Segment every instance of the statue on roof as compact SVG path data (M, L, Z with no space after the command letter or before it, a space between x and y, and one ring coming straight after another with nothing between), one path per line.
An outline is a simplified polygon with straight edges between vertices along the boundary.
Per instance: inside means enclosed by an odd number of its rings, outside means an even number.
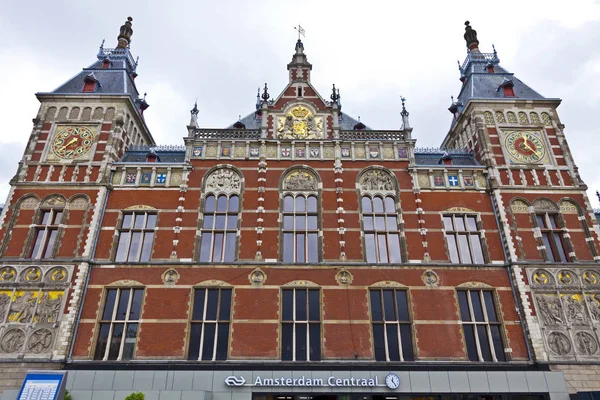
M120 33L118 37L118 43L117 48L127 48L131 41L131 36L133 35L132 24L132 17L128 17L126 22L120 27Z
M470 22L466 20L465 25L465 31L464 38L466 42L467 47L469 50L473 50L478 49L478 46L479 42L477 38L477 32L470 26Z

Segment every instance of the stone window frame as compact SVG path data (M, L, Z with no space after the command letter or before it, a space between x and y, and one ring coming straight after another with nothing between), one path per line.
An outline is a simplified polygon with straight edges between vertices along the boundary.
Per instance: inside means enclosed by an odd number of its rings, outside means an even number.
M511 361L511 353L505 351L509 343L502 311L497 289L486 284L475 282L458 285L454 290L456 301L458 323L461 327L461 334L464 345L463 349L465 353L467 361L474 362L504 362ZM474 334L475 344L477 347L478 360L471 361L469 358L468 346L465 334L465 325L476 326L487 326L486 335L488 339L489 349L492 357L492 361L487 361L483 359L481 352L481 346L478 333ZM482 307L484 321L463 321L459 296L459 292L466 292L467 302L469 309L469 317L474 316L473 311L472 302L469 293L474 292L478 292ZM492 298L494 310L496 314L497 321L492 324L498 327L502 345L500 350L506 360L498 360L492 337L487 309L483 292L490 292Z
M66 225L69 215L69 204L66 200L65 197L59 194L52 194L41 200L33 215L32 223L29 230L21 256L23 258L34 260L51 260L55 259L62 242ZM55 240L53 244L50 257L44 257L34 258L32 253L35 245L36 237L36 233L40 227L49 226L47 225L41 225L39 222L44 212L46 212L50 210L52 214L59 211L62 212L61 218L59 223L55 225L57 231ZM53 201L58 203L54 204L51 204Z
M197 362L206 362L225 361L229 359L231 355L230 352L231 348L233 316L234 312L234 307L235 287L225 282L219 281L203 282L193 286L190 292L189 315L187 327L186 343L184 356L186 360ZM202 349L203 339L201 335L199 346L198 359L189 359L190 355L190 350L192 343L192 324L197 323L203 324L207 321L198 322L194 322L193 317L195 302L195 293L199 290L205 290L206 295L210 289L219 291L219 303L217 312L220 313L221 295L221 290L230 290L230 308L228 324L228 333L226 351L226 358L223 360L216 360L216 342L218 338L218 329L219 319L215 320L217 325L215 332L215 344L213 348L214 352L211 360L203 360L199 358L202 356ZM205 299L204 306L204 310L206 310L207 303Z
M235 251L234 260L226 263L236 262L239 261L239 257L241 242L241 229L243 218L243 203L245 187L245 179L241 170L230 164L218 164L207 170L202 179L201 185L200 198L198 209L198 217L193 259L197 261L200 259L201 245L201 239L203 228L206 197L211 194L215 196L216 201L219 195L223 194L227 195L229 205L229 197L235 193L239 198L239 205ZM228 193L216 190L207 190L207 183L209 176L221 169L228 169L237 173L240 179L240 186L239 191L232 191ZM210 263L223 263L221 262L211 261Z
M363 260L366 264L367 255L366 250L365 230L363 218L362 196L369 196L371 200L377 197L381 197L384 201L385 208L385 198L389 196L394 197L394 204L397 217L397 231L399 236L400 256L400 264L406 263L408 260L407 246L404 228L404 221L402 215L402 210L400 196L400 186L397 178L393 172L386 168L381 166L376 165L362 169L357 176L356 186L358 201L358 206L360 227L361 241L363 252ZM369 190L361 188L361 181L363 176L371 171L379 171L388 174L391 178L393 190ZM378 265L385 265L391 263L374 263Z
M313 282L307 281L293 281L281 286L278 293L279 297L279 332L278 336L279 342L279 360L293 362L305 362L309 363L322 362L324 359L324 350L323 346L324 342L324 306L323 301L324 297L323 288ZM296 306L296 290L303 290L307 292L306 300L308 305L310 297L309 291L314 290L318 291L319 305L319 348L320 356L318 360L310 360L310 308L309 304L306 309L307 318L298 323L307 325L307 346L306 350L307 360L296 360ZM283 360L283 326L286 322L288 325L291 321L293 327L292 352L292 360ZM283 298L283 294L284 290L291 290L293 298L293 315L291 320L284 321Z
M286 196L293 196L295 205L295 200L298 195L302 195L307 199L311 196L315 196L317 200L317 259L316 263L323 262L323 219L322 196L323 186L321 178L317 171L306 165L296 165L287 169L281 174L280 181L278 186L279 190L279 208L278 212L279 230L279 243L278 260L283 263L284 259L284 200ZM303 171L311 175L315 181L316 186L316 190L301 190L289 189L284 187L285 179L290 175L298 171ZM303 262L284 262L287 264L296 264L301 265L310 264L312 263L306 260ZM309 244L305 238L305 249ZM308 216L308 211L305 212ZM294 228L294 235L296 231Z
M552 262L559 263L563 262L570 263L577 261L576 255L561 212L557 204L551 200L546 198L537 198L532 204L529 209L530 219L532 225L534 237L538 244L538 248L545 262ZM548 253L549 250L545 246L542 235L542 229L539 225L537 216L542 214L549 218L554 217L556 222L557 228L551 228L551 225L548 225L551 232L560 231L563 247L567 260L563 261L552 261Z
M453 265L486 265L491 263L491 258L483 224L480 212L475 211L468 209L459 209L457 210L449 209L444 211L440 212L440 219L442 230L444 237L444 242L449 263ZM468 263L461 262L457 263L452 262L449 244L447 231L445 226L444 217L446 217L450 215L453 219L457 216L464 217L475 217L477 226L477 232L479 235L483 259L484 260L483 264L479 264L474 262ZM473 260L473 253L471 249L470 255ZM459 246L457 242L457 250Z
M148 293L146 285L136 281L129 281L125 280L109 284L103 288L97 314L97 318L95 323L93 339L93 346L90 346L90 358L93 360L106 362L109 361L122 361L122 357L125 344L123 339L120 346L119 354L116 360L109 360L108 357L110 350L110 341L112 338L113 326L117 320L114 319L118 306L118 302L115 298L113 313L110 320L106 320L110 325L108 335L108 339L105 351L102 359L96 359L96 353L98 349L101 326L105 320L102 319L108 298L108 294L110 290L117 290L119 301L122 291L128 290L132 293L136 290L142 290L142 295L140 303L139 319L137 321L138 328L137 328L135 345L132 352L132 356L130 360L134 360L139 347L139 337L143 322L144 307ZM127 314L130 313L133 296L131 294L128 303ZM122 322L127 325L130 321L128 317Z
M117 219L113 236L113 241L110 256L110 260L120 264L139 263L146 263L152 261L159 228L161 211L153 207L145 205L134 205L121 210ZM118 247L120 234L123 221L125 215L130 213L134 214L139 213L154 214L156 217L155 225L152 229L154 233L151 248L149 260L145 261L130 261L126 260L122 261L116 261ZM140 244L140 257L143 244L143 240ZM150 229L145 230L150 232ZM132 222L133 225L134 220Z
M584 210L578 202L574 198L566 197L557 202L561 215L564 214L562 207L563 203L571 203L576 209L578 218L580 221L583 232L586 238L587 243L591 253L593 260L597 262L600 261L598 250L595 245L595 243L592 232L587 222L585 215ZM570 239L569 237L569 242L571 242Z

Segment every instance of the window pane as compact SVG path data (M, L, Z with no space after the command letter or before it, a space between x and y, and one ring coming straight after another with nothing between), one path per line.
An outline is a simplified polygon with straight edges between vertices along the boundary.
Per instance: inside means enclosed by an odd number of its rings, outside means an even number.
M462 216L455 216L454 220L455 224L455 230L458 231L465 231L465 227L464 220Z
M372 321L382 321L381 296L381 290L370 290L370 295L371 315Z
M547 256L550 261L556 261L551 244L550 243L549 233L547 232L542 232L542 238L546 251Z
M382 263L388 263L387 246L386 239L386 235L384 234L379 234L381 235L377 235L378 246L379 258L379 262Z
M129 252L128 261L138 261L138 254L140 249L141 239L141 232L132 232L131 235L131 242L129 248Z
M561 259L562 262L567 262L567 260L566 253L564 248L562 239L562 235L558 233L554 233L554 238L558 254Z
M148 214L147 217L146 224L146 228L151 229L155 227L156 225L157 216L154 214Z
M127 329L125 337L125 342L123 348L122 360L131 360L133 357L137 335L138 326L137 322L133 324L127 324Z
M486 309L488 321L495 322L497 322L497 318L495 310L493 296L492 292L488 291L484 291L483 293Z
M372 205L371 200L369 197L365 196L363 196L361 201L362 203L362 212L365 213L371 213L372 211Z
M188 356L188 360L198 360L200 348L200 338L202 326L202 323L191 324L190 338Z
M214 212L215 210L215 197L212 195L210 195L206 197L205 202L205 212Z
M444 229L447 231L453 231L452 218L451 216L444 216L443 219L444 225Z
M398 336L398 325L394 324L387 324L386 327L387 338L389 357L390 361L400 361L399 347Z
M284 197L284 212L293 212L294 208L293 207L294 200L293 197L288 195Z
M131 320L139 320L140 318L141 309L143 294L143 289L134 289L133 292L134 292L130 311L129 318Z
M306 226L306 219L305 215L300 215L295 217L296 225L296 230L305 230Z
M215 360L226 360L227 358L228 341L229 333L229 323L220 323L218 325L217 346Z
M377 261L376 257L375 242L375 235L371 234L366 234L365 237L365 246L366 258L368 263L376 263Z
M317 230L318 228L318 221L317 216L308 216L307 221L308 221L307 225L307 229L310 230Z
M237 214L232 214L234 215L229 214L227 218L227 229L232 230L237 228L238 217Z
M282 290L282 321L293 321L293 290Z
M50 224L51 212L52 211L42 211L42 213L40 217L40 224L42 225L46 225Z
M474 333L473 328L474 330L474 325L463 325L463 328L465 336L465 340L467 348L468 357L470 361L479 361L475 339Z
M120 294L119 299L117 311L115 318L115 320L125 320L127 314L127 310L131 291L128 289L124 289L126 290L120 290Z
M374 212L378 213L384 211L384 207L382 198L380 197L375 197L373 200L373 202Z
M194 301L192 319L198 321L203 320L204 310L204 303L206 291L205 289L196 289L194 292Z
M102 360L104 356L106 349L108 338L110 328L110 324L101 324L100 326L98 338L94 358L96 360Z
M124 214L123 217L122 227L123 229L127 229L131 228L132 218L132 214Z
M235 260L236 252L237 235L235 232L231 232L226 234L226 238L225 251L223 259L223 261L228 262L233 261Z
M220 230L225 228L225 223L226 215L217 215L215 221L215 229L219 229Z
M282 361L289 361L293 360L293 324L282 324L282 344L281 348L282 354Z
M460 311L461 316L461 320L467 322L471 321L471 318L468 303L467 296L467 292L465 291L458 291L457 293Z
M219 320L224 321L229 321L231 312L231 297L232 293L231 289L221 289L221 295L219 315Z
M291 233L285 233L284 235L283 252L283 261L286 262L293 262L294 260L294 235Z
M208 289L207 294L206 319L204 320L209 321L215 321L217 317L217 312L219 297L219 289Z
M307 360L307 332L308 326L305 324L295 324L296 344L296 361L303 361Z
M105 305L104 310L102 317L102 320L112 320L112 316L114 309L115 302L117 294L117 290L115 289L110 289L107 293Z
M490 349L489 339L487 333L487 325L478 325L477 330L480 347L481 353L484 361L493 361Z
M310 361L321 361L321 348L320 344L321 344L320 324L310 324L309 330L310 340L309 338L310 348Z
M309 290L309 321L320 321L320 307L319 290Z
M206 229L213 229L214 217L214 215L210 214L205 214L203 220L203 228Z
M375 357L377 361L386 361L384 337L383 324L373 324L373 333L374 347Z
M546 224L545 220L544 215L536 215L537 222L539 227L542 228L546 228Z
M116 360L119 355L122 337L124 328L124 323L118 324L113 324L113 332L111 338L108 357L108 360Z
M202 262L206 262L211 261L211 247L212 233L208 232L203 232L201 236L201 240L200 261Z
M218 197L217 202L217 212L226 212L227 210L227 197L224 195L222 195Z
M305 235L303 234L297 234L296 237L296 259L295 261L300 263L305 262L305 250L306 252L305 243Z
M471 216L468 216L467 219L468 230L471 231L475 231L479 230L477 228L476 218Z
M468 264L472 263L469 247L467 235L458 235L460 253L460 257L463 263L468 263Z
M557 229L558 226L557 221L557 216L555 215L549 215L548 218L549 216L550 225L552 229Z
M386 229L389 231L396 231L398 228L397 224L397 220L395 216L389 216L387 217L386 218Z
M411 325L407 324L400 325L401 337L401 341L403 356L404 361L413 361L414 359L413 351L412 346L412 338Z
M389 259L390 263L400 263L401 261L400 246L399 239L399 235L397 234L390 234L389 237Z
M306 208L305 200L304 196L300 196L302 195L298 196L297 196L295 200L295 211L296 213L301 212L305 212Z
M484 262L483 251L481 245L481 239L479 235L480 234L471 234L470 237L473 255L474 262L479 264L483 264L485 261Z
M34 258L40 258L40 252L43 244L43 240L45 232L46 231L42 229L37 231L34 247L33 248L31 257Z
M449 253L450 257L450 261L453 263L457 263L461 262L459 261L457 245L455 236L451 234L447 236L448 248Z
M154 236L154 232L145 232L144 237L141 256L140 257L140 261L149 261L151 257L152 244Z
M395 305L394 292L393 290L383 290L384 313L386 321L397 321L395 309Z
M308 209L307 207L308 212L315 213L317 212L317 198L314 196L309 196L308 199Z
M224 234L222 233L217 233L213 235L215 239L213 245L213 256L212 261L215 262L221 262L222 260L222 256L223 242Z
M202 360L212 360L213 356L215 340L216 323L204 323L204 331L202 347Z
M364 217L363 218L363 224L364 230L365 230L369 231L374 229L373 218L372 216L366 216Z
M234 195L229 198L229 212L238 212L239 210L239 197Z
M483 311L481 302L480 297L480 292L478 291L471 291L470 293L469 291L474 318L475 321L479 322L483 322L484 320Z
M53 221L53 224L56 225L60 224L62 219L63 212L61 211L56 211L55 214Z
M48 236L46 247L44 253L44 258L51 258L57 234L57 229L52 229L47 232Z
M294 217L291 215L285 215L284 217L284 221L283 228L286 230L293 230L294 228Z
M296 307L295 318L296 321L303 321L307 320L307 294L306 290L302 289L296 289L295 292Z
M385 217L381 216L382 217L377 216L376 218L375 216L375 229L379 231L385 231Z
M398 320L401 321L409 321L408 307L407 302L406 292L402 290L397 290L396 293L396 298L398 314Z
M500 326L496 325L491 325L490 327L492 335L492 339L496 358L499 361L506 361L505 355L504 353L502 340L500 330Z
M393 198L388 196L388 197L385 198L385 211L388 213L395 213L395 207L394 200Z
M314 263L318 262L318 258L319 254L318 249L318 236L315 232L314 234L309 234L307 235L308 239L307 245L308 257L308 262Z
M137 214L135 215L134 228L136 229L140 229L144 228L144 224L145 214Z

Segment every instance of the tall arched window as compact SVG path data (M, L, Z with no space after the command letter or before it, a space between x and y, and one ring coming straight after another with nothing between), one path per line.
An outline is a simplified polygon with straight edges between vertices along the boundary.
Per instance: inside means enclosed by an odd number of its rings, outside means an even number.
M283 178L283 196L281 225L282 229L282 261L292 263L314 263L320 261L319 240L319 217L320 205L317 178L307 170L303 169L290 172Z
M199 262L230 262L236 259L236 250L238 230L238 223L240 208L240 198L242 178L235 170L228 168L222 168L214 171L206 178L204 191L205 195L201 226L200 253Z
M545 260L555 262L568 262L572 261L568 255L572 251L567 240L565 239L564 224L558 208L554 202L546 199L537 199L533 205L534 209L535 225L539 230L539 247Z
M59 246L59 238L62 230L60 225L64 223L64 219L65 200L62 196L56 195L47 198L43 201L35 217L35 224L33 227L33 239L29 256L34 259L43 259L54 258Z
M398 218L399 212L396 208L398 195L396 182L392 175L386 171L378 169L371 169L360 175L359 182L363 233L364 239L364 252L365 260L369 263L402 263L401 236Z

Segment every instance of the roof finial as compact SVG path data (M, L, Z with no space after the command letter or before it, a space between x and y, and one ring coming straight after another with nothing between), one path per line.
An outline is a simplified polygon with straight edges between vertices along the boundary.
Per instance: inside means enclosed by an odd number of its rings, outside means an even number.
M497 52L495 48L495 46L493 43L492 45L494 57L494 59L495 59L499 58L497 56Z
M401 113L402 119L403 124L402 129L403 130L410 128L409 119L409 112L406 110L405 105L406 98L401 95L400 96L402 104L402 109Z
M132 24L132 17L128 17L126 22L120 27L120 33L118 36L118 41L117 48L127 48L131 42L131 36L133 35Z
M198 108L197 107L197 98L196 98L193 109L191 110L190 111L191 117L190 122L190 126L198 127L197 126L197 120L199 112Z
M471 51L478 50L478 46L479 42L477 38L477 32L470 26L470 22L466 20L465 25L465 30L464 39L466 40L466 44L469 51Z
M260 91L260 87L258 87L256 99L256 108L257 110L260 109L261 105Z
M263 101L263 103L265 103L269 100L270 96L268 92L268 89L267 84L266 82L263 91L263 93L261 97Z
M361 118L362 117L358 116L358 121L361 122Z
M454 103L454 99L453 95L451 95L451 99L452 103Z
M335 84L333 84L332 91L332 95L331 93L330 97L332 101L332 102L337 103L338 95L338 93L336 91Z
M102 50L104 46L105 40L104 38L101 43L100 48Z
M301 40L301 36L304 37L305 35L305 30L299 24L298 26L293 28L298 31L298 39L295 47L296 53L297 54L303 54L303 50L304 50L303 44Z
M600 192L598 191L596 191L596 197L597 195L599 202L600 200Z

